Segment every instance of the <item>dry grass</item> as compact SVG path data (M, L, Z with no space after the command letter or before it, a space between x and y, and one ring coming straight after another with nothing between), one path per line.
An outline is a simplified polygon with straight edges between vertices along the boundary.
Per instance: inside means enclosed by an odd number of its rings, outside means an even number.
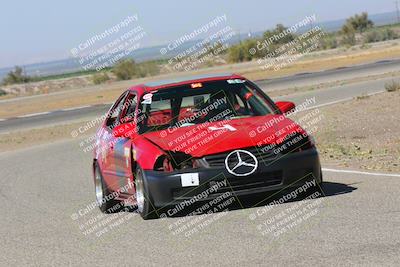
M392 81L385 84L385 88L387 92L394 92L400 90L400 82L393 80Z

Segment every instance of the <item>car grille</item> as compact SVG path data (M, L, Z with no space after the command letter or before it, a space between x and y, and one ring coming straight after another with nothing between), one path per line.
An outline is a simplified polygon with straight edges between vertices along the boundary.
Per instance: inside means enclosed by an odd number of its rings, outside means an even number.
M242 149L248 151L254 155L257 159L260 162L273 159L277 156L273 151L272 149L265 149L268 147L251 147L253 148L248 148ZM231 153L231 151L223 153L206 156L205 155L204 160L208 163L209 167L225 167L225 160L227 156ZM243 156L242 160L247 161L245 160L250 160L250 155L241 154Z
M217 193L221 193L229 191L236 191L249 189L253 189L271 186L278 185L282 183L283 176L281 171L274 171L276 172L271 172L259 174L253 174L248 176L242 177L233 177L229 178L227 186L219 189Z
M222 193L231 192L236 192L242 190L255 189L277 185L281 185L283 178L282 171L276 171L274 172L270 172L259 174L253 174L248 176L242 177L231 177L227 179L227 185L223 187L218 188L218 190L208 196L213 197ZM204 184L195 189L191 188L178 188L174 189L172 193L174 199L187 199L193 197L198 194L212 187L216 184L216 181L211 181Z

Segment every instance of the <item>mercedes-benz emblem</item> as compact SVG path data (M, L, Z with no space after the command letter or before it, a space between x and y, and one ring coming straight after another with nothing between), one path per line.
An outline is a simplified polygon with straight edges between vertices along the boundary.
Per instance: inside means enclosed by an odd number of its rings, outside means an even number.
M235 150L228 154L225 160L225 165L228 172L234 175L239 176L247 176L255 172L258 166L258 161L256 157L251 153L245 150Z

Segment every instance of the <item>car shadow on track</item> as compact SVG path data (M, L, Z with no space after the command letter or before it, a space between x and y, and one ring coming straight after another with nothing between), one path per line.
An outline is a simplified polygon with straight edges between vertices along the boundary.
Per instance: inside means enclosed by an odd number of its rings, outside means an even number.
M242 198L242 203L244 208L249 208L263 206L268 205L271 203L279 204L279 200L286 199L282 204L287 203L302 201L310 198L314 193L316 197L314 197L311 199L330 197L350 193L358 189L352 186L340 183L330 182L324 182L322 186L317 188L313 188L309 191L305 193L302 193L293 198L288 199L288 197L296 188L287 189L277 192L272 192L266 196L266 194L249 197Z
M303 201L310 198L311 195L315 194L312 199L336 196L350 193L358 189L355 187L341 183L329 182L324 182L321 188L312 188L304 193L297 194L296 197L288 199L288 196L291 195L295 188L287 189L279 191L272 191L267 194L265 193L262 194L244 197L237 197L233 194L235 200L225 208L221 209L213 209L211 206L210 209L205 209L204 212L199 212L195 213L193 212L204 206L207 201L203 201L195 204L190 207L187 207L183 210L169 217L181 217L189 215L200 215L208 213L209 210L212 210L212 213L216 213L227 210L230 211L242 209L249 209L269 205L273 203L277 205L294 202ZM168 214L167 209L163 209L163 214ZM286 201L281 202L282 198ZM222 204L223 202L218 203Z
M330 182L324 182L322 188L323 195L326 197L344 194L350 193L357 189L357 188L353 186L340 183Z

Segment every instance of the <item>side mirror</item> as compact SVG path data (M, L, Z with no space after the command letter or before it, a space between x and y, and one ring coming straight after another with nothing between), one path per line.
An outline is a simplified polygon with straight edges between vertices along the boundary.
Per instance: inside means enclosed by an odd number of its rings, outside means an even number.
M294 110L295 108L295 104L293 102L285 101L280 101L275 103L279 109L282 113L286 113Z
M124 138L133 138L138 135L136 125L132 122L128 123L121 124L113 128L112 133L115 138L121 137Z

